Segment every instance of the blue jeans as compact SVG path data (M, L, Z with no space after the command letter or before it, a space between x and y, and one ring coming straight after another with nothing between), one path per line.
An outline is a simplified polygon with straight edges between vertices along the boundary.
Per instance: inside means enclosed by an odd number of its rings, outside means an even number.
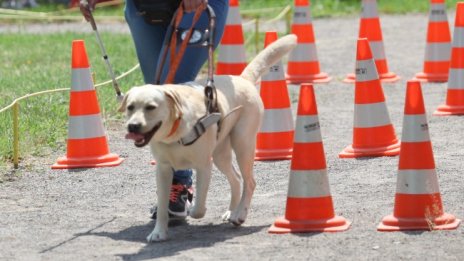
M157 68L162 52L165 35L167 30L167 26L159 25L150 25L146 23L142 17L138 15L133 0L126 0L125 13L125 18L129 26L136 50L137 55L143 75L145 83L154 83ZM174 83L181 83L195 80L196 77L202 66L208 60L208 50L204 47L188 46L178 68L174 79ZM214 44L215 49L219 43L223 33L226 21L229 5L229 0L209 0L209 4L214 10L216 14L216 26ZM174 172L174 178L183 184L190 186L192 183L192 170L179 170ZM206 12L204 12L194 27L200 30L208 28L209 21ZM184 15L179 27L187 29L191 27L194 12ZM170 55L168 51L166 61L161 76L161 82L164 82L168 72Z

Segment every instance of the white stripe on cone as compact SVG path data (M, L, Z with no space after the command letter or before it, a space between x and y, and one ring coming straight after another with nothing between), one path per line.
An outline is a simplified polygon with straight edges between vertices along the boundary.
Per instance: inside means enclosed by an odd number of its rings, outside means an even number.
M297 143L322 142L322 139L320 129L320 125L319 120L317 115L305 116L299 115L296 124L295 129L295 133L294 142Z
M245 49L244 45L240 44L223 44L219 46L218 59L220 62L227 63L245 63L246 61L245 53Z
M311 23L312 19L311 18L311 14L308 7L295 7L294 10L293 20L293 24L300 25L305 25Z
M305 198L313 198L331 196L330 191L327 173L326 168L321 170L291 170L289 184L288 193L288 197Z
M359 104L355 104L354 113L354 127L359 128L367 128L383 126L390 125L391 123L387 108L385 102L379 102L381 103Z
M277 132L288 132L294 130L294 126L292 114L290 108L286 108L284 109L265 109L263 119L262 126L261 124L260 132L264 133ZM275 124L276 119L282 120L278 123L280 124Z
M362 3L362 13L361 17L364 18L377 18L378 16L377 5L377 1L375 0L363 0Z
M369 41L369 43L373 56L375 60L382 60L386 58L385 54L383 41Z
M450 68L449 73L449 80L448 89L456 89L463 90L464 88L464 69L460 69Z
M261 82L276 81L281 80L285 80L285 75L283 70L283 66L281 61L280 61L268 69L270 70L261 77Z
M318 61L316 46L314 43L299 43L289 55L289 56L288 60L294 62L305 62Z
M69 116L68 137L70 139L83 139L100 137L105 136L105 131L102 123L100 114L92 114L94 115L74 116Z
M401 141L404 142L423 142L430 141L430 137L429 135L427 119L425 113L420 115L404 115L403 126Z
M450 59L451 51L451 43L445 42L447 43L427 43L425 51L425 60L428 61L447 61Z
M453 38L452 47L463 48L464 46L464 27L455 27L454 30L453 34Z
M239 7L233 6L234 7L229 7L229 9L226 20L226 25L241 25L242 23Z
M356 71L355 69L356 75L356 81L359 82L364 82L368 81L377 80L379 79L374 60L373 59L370 59L366 60L357 60L356 63Z
M420 169L416 170L398 170L397 185L396 192L403 194L430 194L439 193L439 188L437 176L435 169Z
M432 22L441 22L448 21L446 12L446 8L445 4L439 3L441 4L431 4L429 15L429 21Z
M77 69L72 69L72 84L71 91L87 91L94 90L94 86L92 80L91 71L90 73L90 68L75 68Z

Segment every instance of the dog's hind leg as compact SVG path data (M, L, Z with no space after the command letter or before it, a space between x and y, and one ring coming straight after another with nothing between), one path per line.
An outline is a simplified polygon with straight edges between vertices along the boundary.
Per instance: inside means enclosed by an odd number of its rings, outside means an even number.
M232 163L232 151L229 137L219 144L216 148L213 154L213 159L214 163L219 170L226 176L229 182L231 189L231 199L228 211L227 211L222 215L222 219L225 221L229 220L231 213L239 204L241 188L241 177L234 167Z
M243 180L243 187L242 196L239 204L236 209L232 213L228 221L237 226L241 225L245 220L247 216L253 194L256 186L256 182L253 175L253 167L255 152L255 144L256 140L255 136L251 137L247 137L246 139L241 136L232 135L231 140L232 144L240 170ZM251 131L245 131L245 133L254 133Z

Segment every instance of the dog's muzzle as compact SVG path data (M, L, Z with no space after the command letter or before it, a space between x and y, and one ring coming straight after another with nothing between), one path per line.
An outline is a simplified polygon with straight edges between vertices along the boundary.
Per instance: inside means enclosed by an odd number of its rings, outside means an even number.
M130 126L128 128L129 133L126 134L125 138L134 140L134 145L137 147L143 147L149 143L151 139L157 131L160 127L161 127L162 123L161 121L155 125L149 132L143 133L138 132L137 128L134 128Z

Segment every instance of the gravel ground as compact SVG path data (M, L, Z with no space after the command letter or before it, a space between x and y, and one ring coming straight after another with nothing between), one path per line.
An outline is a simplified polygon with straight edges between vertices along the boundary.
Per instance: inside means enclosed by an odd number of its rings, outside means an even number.
M382 217L393 212L398 157L386 157L355 160L338 158L338 153L352 142L353 102L354 87L341 82L346 73L353 71L355 60L355 45L359 21L357 17L331 19L318 19L314 21L318 52L322 70L334 77L329 84L316 86L317 101L331 189L336 213L354 222L347 232L274 235L268 234L267 230L277 217L284 215L289 173L289 161L255 162L257 186L248 220L240 229L221 222L220 217L228 205L229 192L225 177L215 170L208 199L208 211L204 219L196 220L188 219L187 223L170 228L170 240L161 243L147 244L144 239L154 226L149 217L149 209L156 201L155 192L156 188L154 167L150 165L149 149L137 149L124 138L122 123L107 124L110 150L126 158L122 165L111 168L53 171L49 168L64 151L57 152L48 158L36 159L29 167L20 169L21 177L15 181L0 184L0 260L143 260L160 258L172 260L433 260L464 260L464 231L462 227L452 231L380 233L375 230ZM432 117L431 113L445 100L446 84L422 84L435 159L445 211L459 217L464 217L462 163L464 141L460 129L464 122L463 117ZM427 21L427 15L381 16L385 47L390 69L402 77L398 83L383 85L391 119L400 138L401 134L406 80L422 69ZM298 98L298 86L289 85L289 92L295 106ZM454 21L453 15L449 13L449 21ZM5 32L5 27L0 27L0 32Z

